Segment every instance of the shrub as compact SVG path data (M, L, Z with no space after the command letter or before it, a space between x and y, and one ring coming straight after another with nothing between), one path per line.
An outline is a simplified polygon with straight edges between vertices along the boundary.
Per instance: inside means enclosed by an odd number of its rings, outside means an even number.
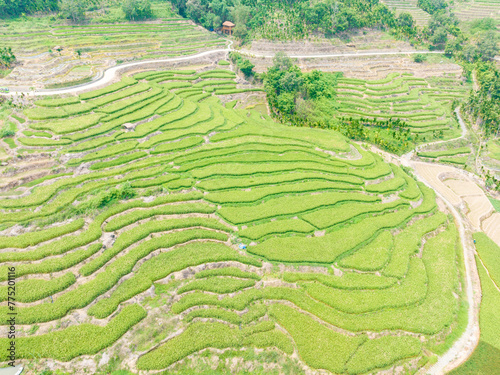
M250 77L254 74L253 69L256 66L247 59L245 59L238 53L234 52L230 52L229 57L233 63L237 66L246 77Z
M122 9L125 13L125 17L129 20L139 20L151 18L153 14L149 0L125 0L122 4Z

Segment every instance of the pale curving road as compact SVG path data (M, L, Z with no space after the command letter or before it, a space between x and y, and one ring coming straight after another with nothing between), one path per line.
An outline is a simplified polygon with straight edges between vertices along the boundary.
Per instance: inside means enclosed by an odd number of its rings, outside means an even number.
M450 142L465 138L468 132L468 130L460 114L460 107L456 107L454 111L457 116L459 124L461 128L462 133L459 137L451 139L432 142L427 143L417 146L416 149L417 151L422 148L425 147L437 144L447 143Z
M438 187L433 185L433 181L427 180L419 174L413 163L409 162L418 179L434 190L439 197L445 202L458 224L460 237L463 250L465 269L466 292L468 305L468 321L466 329L462 335L444 355L440 356L437 362L428 370L420 373L435 375L441 375L461 365L473 352L479 341L479 324L478 303L475 299L472 281L473 276L477 281L477 270L474 257L475 251L474 246L466 235L464 222L463 218L456 209L439 190ZM459 175L462 171L455 168Z
M142 67L146 68L150 65L193 60L212 55L222 53L226 53L233 50L232 47L233 41L229 41L228 47L224 49L211 50L192 55L180 57L132 62L111 67L102 72L91 82L71 87L50 90L30 91L17 91L13 90L8 93L0 95L13 96L19 95L34 96L47 96L52 95L75 94L102 87L114 81L121 71L134 67L138 68ZM444 52L436 51L383 51L379 52L367 52L347 53L325 54L293 55L288 55L293 58L321 58L340 57L353 58L363 56L398 55L421 54L441 54ZM252 57L267 58L273 58L274 55L259 54L244 50L236 52Z

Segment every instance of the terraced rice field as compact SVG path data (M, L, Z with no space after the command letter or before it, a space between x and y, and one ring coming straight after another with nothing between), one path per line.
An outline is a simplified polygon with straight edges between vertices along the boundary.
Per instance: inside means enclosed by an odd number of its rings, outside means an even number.
M34 179L1 169L11 175L10 196L0 198L0 270L1 288L5 288L9 267L15 267L18 294L17 323L23 330L17 340L17 356L42 362L42 358L77 362L80 356L105 352L131 371L180 370L212 358L210 353L226 352L218 369L230 366L241 348L273 351L277 358L296 358L301 368L354 375L398 367L413 371L426 365L430 356L443 353L463 329L458 318L464 314L461 255L458 233L450 216L438 210L434 193L402 170L332 131L281 126L256 112L228 109L216 97L239 91L229 70L200 71L142 72L103 89L75 97L44 99L24 111L9 167L28 160L57 160L45 175ZM5 362L6 329L2 327L0 359Z
M451 138L459 135L459 126L452 114L451 103L455 100L460 100L466 97L468 90L468 86L460 84L457 78L451 76L447 77L438 77L418 78L410 74L391 73L385 79L377 80L368 80L348 78L338 78L336 89L337 96L336 100L340 105L338 111L342 116L357 118L375 118L379 120L400 119L406 122L409 126L411 131L428 138L435 132L443 132L444 138Z
M417 0L382 0L388 7L396 11L397 14L404 12L410 13L416 22L420 26L427 26L429 20L430 20L431 16L426 12L417 6Z
M490 169L494 173L498 175L500 172L500 139L491 138L487 143L485 148L481 154L483 164Z
M226 44L225 40L193 24L189 21L172 14L168 17L149 22L78 25L55 25L47 22L21 21L4 22L0 28L0 36L3 46L11 47L20 63L5 79L0 80L2 86L31 86L52 88L62 84L73 85L89 80L102 70L119 62L140 59L154 59L193 54L205 50L223 48Z
M462 21L471 21L477 19L492 18L496 20L496 21L500 21L500 1L496 0L473 0L475 1L463 2L455 2L453 8L454 12L458 18Z
M470 147L465 146L463 147L451 147L448 149L433 151L421 151L417 152L418 156L425 161L434 161L444 163L452 164L464 167L472 156Z
M498 265L500 261L500 248L483 233L475 233L474 237L477 253L476 258L476 262L480 279L482 295L479 321L481 334L479 343L471 357L460 367L451 372L452 375L485 374L497 374L500 367L500 326L498 323L498 305L500 302L500 274L498 270Z

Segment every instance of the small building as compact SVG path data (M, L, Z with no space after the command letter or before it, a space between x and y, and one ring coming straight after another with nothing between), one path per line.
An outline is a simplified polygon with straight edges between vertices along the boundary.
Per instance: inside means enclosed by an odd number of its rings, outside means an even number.
M235 24L229 21L225 21L222 26L222 32L226 34L232 35L233 28L235 27Z
M125 130L128 131L134 131L135 129L135 125L131 123L126 123L122 125Z

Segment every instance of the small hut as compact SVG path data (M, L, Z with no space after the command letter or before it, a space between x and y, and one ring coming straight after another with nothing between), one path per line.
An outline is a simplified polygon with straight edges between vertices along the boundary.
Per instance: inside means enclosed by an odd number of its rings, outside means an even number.
M235 24L229 21L225 21L222 26L222 32L226 34L232 35L233 28L235 27Z
M125 130L131 132L129 131L134 131L135 129L135 125L131 123L126 123L122 125Z

